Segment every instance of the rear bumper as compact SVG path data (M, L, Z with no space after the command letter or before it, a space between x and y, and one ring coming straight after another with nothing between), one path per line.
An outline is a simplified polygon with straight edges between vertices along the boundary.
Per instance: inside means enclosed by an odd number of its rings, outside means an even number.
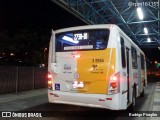
M67 104L77 105L84 106L92 107L103 108L114 110L120 110L119 99L119 93L117 94L112 95L98 94L90 94L76 93L64 92L54 91L48 90L48 98L50 103L54 103Z

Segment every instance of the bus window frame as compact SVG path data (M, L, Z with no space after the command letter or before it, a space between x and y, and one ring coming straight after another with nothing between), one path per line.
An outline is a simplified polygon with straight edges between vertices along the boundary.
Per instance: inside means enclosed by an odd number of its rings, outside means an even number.
M58 33L55 35L55 39L56 45L56 52L63 52L78 51L83 51L98 50L103 50L107 49L108 44L110 35L110 29L106 28L104 29L83 29L77 30L69 31ZM57 46L59 46L58 39L57 41L57 36L56 35L59 34L71 33L75 33L84 32L82 33L86 32L90 32L91 31L106 31L106 32L108 36L107 35L107 40L103 42L105 42L105 47L102 49L94 49L96 48L90 49L78 49L68 50L64 50L64 46L62 44L63 43L59 43L62 45L60 45L61 47L63 46L63 49L61 48L61 50L57 49ZM84 45L80 45L78 46L82 46Z
M144 57L140 52L141 62L141 69L144 70L145 68L145 62Z
M132 69L138 69L138 64L137 61L138 63L137 56L137 51L135 47L133 46L131 46L131 50L132 64Z
M125 41L123 37L121 36L120 37L121 52L121 64L123 68L126 68L126 60L125 47Z

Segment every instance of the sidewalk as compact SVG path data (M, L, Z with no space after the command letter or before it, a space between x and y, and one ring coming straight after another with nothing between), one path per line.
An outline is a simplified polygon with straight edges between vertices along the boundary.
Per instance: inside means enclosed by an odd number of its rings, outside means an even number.
M37 89L25 91L20 92L16 93L10 93L4 94L0 94L0 111L17 111L19 110L28 108L34 106L41 104L46 103L48 99L47 94L47 88L40 88L42 89Z
M13 101L16 100L20 99L25 98L36 96L40 95L47 94L47 88L42 88L40 89L35 89L31 90L23 91L16 93L10 93L4 94L0 94L0 103Z

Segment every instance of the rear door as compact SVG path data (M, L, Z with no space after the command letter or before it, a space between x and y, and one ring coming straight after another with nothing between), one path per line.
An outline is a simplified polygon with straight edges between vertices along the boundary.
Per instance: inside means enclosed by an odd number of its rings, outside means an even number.
M127 98L128 92L128 83L127 78L128 72L127 74L128 68L127 70L128 66L127 68L128 64L127 62L128 56L126 46L126 45L125 41L123 37L120 37L120 47L121 45L120 49L121 47L120 51L120 55L121 61L120 59L121 63L121 72L120 87L120 94L122 97L121 96L121 101L122 105L121 103L121 108L126 109L127 105L128 97Z
M138 89L139 95L140 95L142 88L142 82L141 79L142 81L141 76L142 78L141 74L142 70L141 72L141 58L138 54L138 60L137 58L138 62Z

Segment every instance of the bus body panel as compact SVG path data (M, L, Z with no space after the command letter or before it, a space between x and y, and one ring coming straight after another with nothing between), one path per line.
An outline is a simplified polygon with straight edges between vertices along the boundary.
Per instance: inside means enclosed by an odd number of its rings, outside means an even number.
M109 81L111 75L115 72L116 68L116 49L114 48L107 48L106 50L102 50L91 52L93 51L82 51L74 52L56 53L57 69L57 74L54 80L54 86L53 84L54 90L61 91L68 91L80 93L101 94L107 94L108 84L108 79ZM83 82L84 86L85 87L81 88L74 89L72 85L73 85L74 81L78 81L78 83ZM56 90L55 85L59 84L60 89L57 89ZM73 57L76 55L80 55L80 57L78 58Z
M84 52L84 51L79 53L82 54L82 57L77 60L78 61L77 72L79 75L78 81L81 82L81 81L84 82L84 88L78 88L78 93L86 93L103 94L107 94L108 84L108 80L109 80L111 75L115 72L116 68L115 69L116 57L116 52L114 48L107 48L106 50L100 51L96 51L92 52L88 51Z
M103 50L85 50L75 51L77 50L70 51L58 52L54 52L55 47L51 47L55 44L51 42L50 49L50 55L49 59L52 59L52 55L55 60L49 60L49 65L48 69L50 73L51 73L53 77L52 82L53 80L52 89L48 89L48 96L49 102L54 103L59 103L79 105L85 106L96 107L109 108L107 109L117 110L126 109L131 102L132 104L132 99L133 87L136 86L136 94L137 98L143 91L142 87L147 86L146 67L146 63L144 59L144 71L139 67L141 64L141 60L138 60L138 68L134 69L132 67L133 61L131 52L131 48L134 47L137 51L137 56L143 55L145 60L145 54L131 41L129 37L115 25L87 25L89 26L84 26L68 28L63 29L55 31L55 34L62 33L68 31L84 30L93 29L93 30L100 29L109 29L110 31L107 48ZM119 84L118 93L114 94L110 94L108 91L109 89L111 76L118 73L119 77ZM126 67L122 68L122 56L121 45L120 40L122 36L124 38L125 50L125 59L127 63L127 52L128 54L128 62ZM55 38L55 36L51 38Z
M73 93L66 92L54 91L48 90L49 102L52 103L56 103L67 104L76 105L92 107L103 108L105 108L113 110L118 110L122 108L119 108L120 104L118 100L120 95L118 94L109 95L99 94L93 94Z

